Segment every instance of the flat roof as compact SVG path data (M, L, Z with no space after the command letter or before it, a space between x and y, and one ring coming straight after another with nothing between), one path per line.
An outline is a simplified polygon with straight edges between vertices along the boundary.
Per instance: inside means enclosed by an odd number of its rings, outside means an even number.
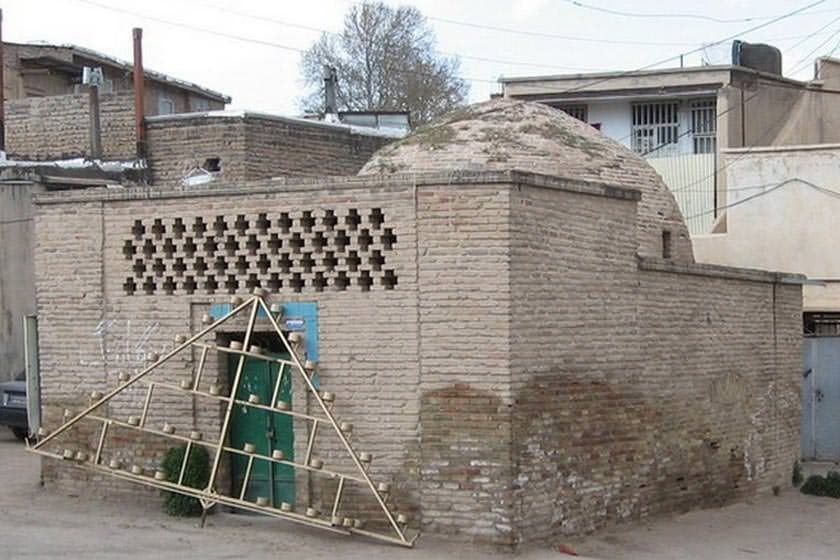
M406 129L382 127L377 128L329 122L305 118L242 110L218 110L212 111L149 116L145 118L148 123L161 123L205 119L263 119L296 124L346 130L352 133L364 135L397 139L404 138L407 134Z
M604 83L624 78L631 81L636 78L647 79L647 84L659 77L666 78L687 77L686 81L678 83L684 86L697 85L707 86L713 83L720 83L721 74L730 74L735 73L746 74L803 88L813 87L817 89L818 85L808 81L801 81L747 67L734 65L709 65L707 66L698 66L656 69L564 74L506 77L499 78L499 83L512 86L516 96L528 95L520 93L523 86L533 85L548 89L552 83L588 80L593 83L584 83L574 87L574 93L600 91L608 88ZM615 86L614 91L637 88L641 85L633 81L632 85ZM540 91L541 94L564 93L560 92Z

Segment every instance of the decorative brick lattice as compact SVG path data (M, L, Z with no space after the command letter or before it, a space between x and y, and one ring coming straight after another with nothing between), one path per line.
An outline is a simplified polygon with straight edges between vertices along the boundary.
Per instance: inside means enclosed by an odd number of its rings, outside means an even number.
M387 267L387 254L396 249L397 237L381 208L353 209L342 212L328 209L269 213L163 218L135 220L122 248L129 274L122 287L127 295L235 293L261 287L273 292L288 291L299 293L305 291L394 289L399 281L395 269Z

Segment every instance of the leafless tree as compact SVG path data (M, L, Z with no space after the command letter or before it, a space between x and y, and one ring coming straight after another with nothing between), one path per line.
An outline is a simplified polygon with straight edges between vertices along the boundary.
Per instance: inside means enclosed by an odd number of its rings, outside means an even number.
M325 34L302 55L301 69L304 81L313 90L299 102L305 111L323 112L323 69L325 65L335 67L338 75L337 102L339 110L380 111L410 111L412 124L421 124L464 103L469 90L468 84L456 75L460 64L456 57L442 57L435 54L435 36L425 17L416 8L404 6L393 8L382 3L353 4L345 18L343 31L336 34Z

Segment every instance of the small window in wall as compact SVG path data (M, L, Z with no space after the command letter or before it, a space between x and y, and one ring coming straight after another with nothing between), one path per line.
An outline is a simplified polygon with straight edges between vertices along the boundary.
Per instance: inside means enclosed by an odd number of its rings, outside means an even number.
M840 313L834 312L805 312L803 315L803 334L808 337L831 336L840 336Z
M716 107L716 100L713 98L707 99L695 100L691 102L691 123L693 139L693 153L698 154L704 154L715 153L716 149L716 126L717 122Z
M175 107L175 103L173 99L165 96L160 96L158 102L158 115L165 115L174 114L176 111Z
M205 112L209 111L209 102L206 98L202 98L193 97L191 100L191 112Z
M657 102L655 103L636 103L632 105L632 124L631 129L632 149L637 153L644 155L671 144L676 144L679 139L679 127L678 102Z
M665 259L670 259L672 256L672 243L671 232L667 230L662 230L662 257Z
M587 105L583 104L578 104L574 105L563 105L556 107L574 118L583 122L587 122L588 115L587 110Z

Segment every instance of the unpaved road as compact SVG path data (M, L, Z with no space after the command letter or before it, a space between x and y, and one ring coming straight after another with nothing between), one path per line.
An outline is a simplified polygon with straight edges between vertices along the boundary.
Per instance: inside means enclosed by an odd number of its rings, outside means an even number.
M465 560L512 557L495 551L440 541L430 536L422 537L413 550L332 535L266 518L227 514L210 516L206 529L198 529L195 521L169 518L158 509L130 503L114 503L44 491L38 484L38 458L25 452L8 430L0 427L0 559L52 559L56 558L101 559L276 559L284 556L299 559L383 560L455 558ZM623 560L783 560L835 560L840 557L840 500L805 497L791 491L777 498L771 496L717 510L705 510L610 531L571 543L584 557ZM517 557L532 560L571 558L552 550L531 550Z

